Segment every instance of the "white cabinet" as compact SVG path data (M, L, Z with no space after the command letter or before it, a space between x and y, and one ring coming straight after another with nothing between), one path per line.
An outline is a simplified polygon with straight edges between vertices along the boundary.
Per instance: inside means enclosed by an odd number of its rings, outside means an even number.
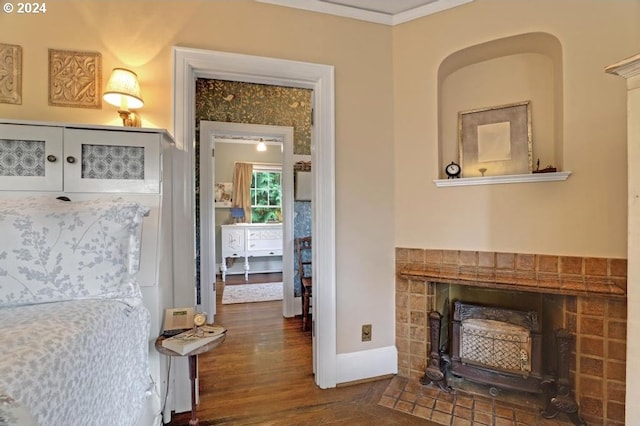
M221 225L221 239L222 261L221 268L223 283L226 279L227 265L228 259L243 258L244 262L245 280L248 279L248 275L250 270L250 258L257 257L283 256L283 236L282 223L268 224L242 224Z
M121 130L117 128L97 127L75 127L5 122L0 124L0 190L87 192L143 193L158 193L160 189L160 154L163 133L149 129Z

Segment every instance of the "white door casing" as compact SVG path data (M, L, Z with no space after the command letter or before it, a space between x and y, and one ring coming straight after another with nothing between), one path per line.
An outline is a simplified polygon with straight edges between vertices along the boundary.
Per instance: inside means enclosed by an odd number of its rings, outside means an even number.
M215 282L215 241L213 197L212 191L206 188L213 188L214 183L212 179L215 174L213 157L211 155L215 137L220 135L257 140L261 138L282 140L283 149L282 164L283 242L283 259L282 263L283 273L283 316L290 317L295 315L294 297L293 246L293 127L207 121L200 121L200 173L201 253L201 282ZM201 291L203 305L207 301L204 310L208 312L215 312L215 286L202 286Z
M335 387L337 379L335 223L335 91L334 66L181 47L173 47L174 74L173 129L176 140L176 152L174 156L174 300L177 306L192 306L195 300L194 200L195 116L195 79L206 78L305 88L313 90L314 125L312 129L312 153L313 207L312 234L314 238L313 260L314 264L314 318L312 326L314 341L315 382L321 388Z

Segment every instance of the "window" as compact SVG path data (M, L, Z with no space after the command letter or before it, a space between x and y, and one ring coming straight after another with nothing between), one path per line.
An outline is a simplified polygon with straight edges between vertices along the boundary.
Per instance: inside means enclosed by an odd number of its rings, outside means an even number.
M254 166L251 187L251 222L256 223L277 222L281 222L282 218L281 189L281 170L269 169L261 169Z

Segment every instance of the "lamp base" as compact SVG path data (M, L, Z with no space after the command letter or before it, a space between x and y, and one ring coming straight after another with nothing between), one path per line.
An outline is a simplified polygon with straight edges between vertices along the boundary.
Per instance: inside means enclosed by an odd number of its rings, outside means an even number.
M118 112L123 121L123 126L128 127L141 127L141 121L140 117L136 113L129 111L123 110L119 110Z

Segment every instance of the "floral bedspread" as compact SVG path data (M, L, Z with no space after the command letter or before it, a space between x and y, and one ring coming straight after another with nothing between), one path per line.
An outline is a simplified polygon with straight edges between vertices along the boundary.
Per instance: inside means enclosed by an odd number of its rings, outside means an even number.
M133 306L114 300L89 299L4 308L0 309L0 426L35 425L57 426L70 425L135 425L151 385L148 366L149 313L141 304Z

